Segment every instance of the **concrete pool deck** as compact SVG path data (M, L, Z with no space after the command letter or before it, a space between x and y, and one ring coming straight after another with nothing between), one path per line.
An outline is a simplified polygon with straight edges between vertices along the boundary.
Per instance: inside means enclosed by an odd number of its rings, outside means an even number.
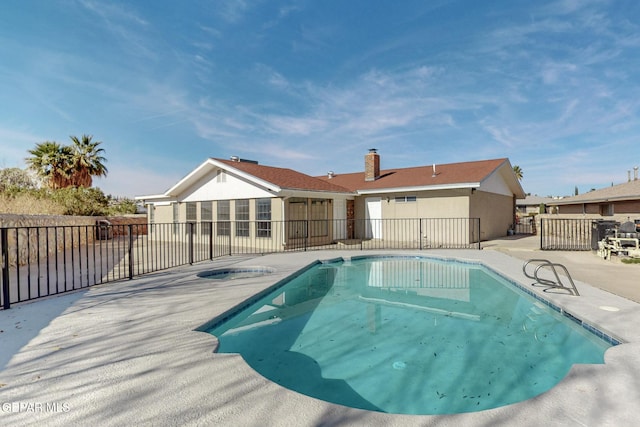
M603 365L576 365L556 387L530 400L481 412L441 416L394 415L348 408L317 400L280 387L257 374L238 355L214 354L217 338L195 329L261 290L314 261L374 254L410 254L481 261L497 271L542 294L541 287L529 287L531 280L522 275L522 261L510 253L521 249L500 246L500 250L378 251L326 251L279 254L259 257L231 257L166 271L16 306L0 313L0 417L4 425L217 425L252 426L332 426L353 425L380 426L484 426L507 425L530 426L616 426L637 424L640 414L640 304L600 289L595 274L578 280L574 267L567 263L582 296L573 297L563 293L548 292L543 295L557 305L626 343L608 350ZM277 271L269 276L225 281L213 281L197 277L197 273L215 268L269 266ZM527 258L552 258L546 253L529 254ZM601 269L613 271L614 264L602 264ZM591 266L599 259L593 255Z

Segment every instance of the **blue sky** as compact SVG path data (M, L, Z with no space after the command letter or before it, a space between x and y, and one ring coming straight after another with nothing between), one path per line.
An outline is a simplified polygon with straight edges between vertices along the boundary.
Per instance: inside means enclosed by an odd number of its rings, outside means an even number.
M130 196L162 193L208 157L227 158L235 154L270 166L288 167L313 175L361 171L368 148L379 149L382 169L507 157L524 171L523 189L535 195L566 195L626 182L627 171L640 164L640 2L635 0L483 1L468 0L392 1L359 0L287 1L264 0L196 1L7 0L0 2L0 167L23 167L27 151L45 140L68 144L70 135L90 134L103 143L109 175L94 182L108 195Z

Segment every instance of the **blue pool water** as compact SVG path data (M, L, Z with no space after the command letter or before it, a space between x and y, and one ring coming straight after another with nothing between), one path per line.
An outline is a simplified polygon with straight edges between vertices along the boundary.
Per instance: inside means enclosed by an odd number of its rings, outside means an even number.
M557 384L575 363L603 363L603 355L610 344L525 293L490 270L480 265L422 258L386 257L317 264L303 271L251 305L212 321L209 332L219 338L219 353L239 353L250 366L265 377L285 387L316 398L343 405L382 412L409 414L446 414L476 411L506 405L536 396Z

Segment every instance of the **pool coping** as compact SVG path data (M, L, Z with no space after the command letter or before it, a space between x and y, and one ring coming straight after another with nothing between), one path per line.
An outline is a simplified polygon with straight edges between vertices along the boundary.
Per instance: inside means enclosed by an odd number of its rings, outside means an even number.
M81 293L62 296L19 306L0 314L0 328L6 328L2 338L11 338L16 320L50 310L50 317L34 327L27 342L14 353L0 374L0 390L3 402L66 403L69 410L32 412L10 411L3 414L9 423L59 425L97 423L101 425L120 425L124 423L180 425L224 424L233 425L417 425L466 426L489 425L630 425L639 418L640 348L640 305L581 282L576 282L583 296L577 297L548 292L541 295L560 308L625 342L606 351L604 365L575 365L556 387L532 399L503 407L472 413L449 415L394 415L348 408L321 401L284 389L265 379L248 367L239 356L212 353L217 341L213 336L195 330L209 320L316 260L402 253L436 258L447 257L486 263L491 269L529 289L529 280L522 273L522 261L495 251L442 250L434 251L342 251L293 253L238 260L218 260L219 265L238 267L253 265L273 267L277 271L267 276L216 283L198 278L197 273L213 265L205 263L147 276L124 283L103 285ZM602 306L620 308L616 313L601 310ZM536 294L543 292L538 287L531 287Z

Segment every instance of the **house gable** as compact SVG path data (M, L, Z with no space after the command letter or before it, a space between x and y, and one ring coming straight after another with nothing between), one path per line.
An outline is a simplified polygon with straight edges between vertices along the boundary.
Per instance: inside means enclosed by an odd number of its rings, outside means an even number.
M228 160L209 158L163 194L151 197L158 201L173 200L184 201L222 200L296 196L305 197L323 197L331 195L339 197L348 197L353 195L350 191L332 183L327 183L314 177L289 169L265 166L250 161ZM143 196L136 199L150 199ZM222 173L223 179L218 179Z
M188 187L184 189L179 198L180 201L188 202L195 201L220 200L247 199L268 198L276 196L275 192L244 177L223 169L215 168Z
M508 185L502 174L497 172L492 174L482 181L480 186L477 190L502 195L509 196L513 196L513 191Z

